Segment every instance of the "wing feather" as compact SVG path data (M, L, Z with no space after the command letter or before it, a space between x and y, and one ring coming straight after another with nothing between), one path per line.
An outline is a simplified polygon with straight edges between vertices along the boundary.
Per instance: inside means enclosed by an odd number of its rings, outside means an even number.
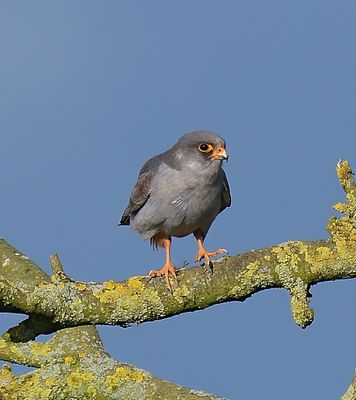
M221 169L221 172L223 180L223 186L221 195L222 197L222 201L221 206L220 213L226 208L231 206L231 196L230 189L226 175L223 169Z
M161 160L161 154L147 161L142 168L140 172L136 183L132 191L129 201L128 205L125 210L121 218L119 225L130 225L130 219L131 215L135 215L146 203L150 196L150 192L151 182L159 167Z

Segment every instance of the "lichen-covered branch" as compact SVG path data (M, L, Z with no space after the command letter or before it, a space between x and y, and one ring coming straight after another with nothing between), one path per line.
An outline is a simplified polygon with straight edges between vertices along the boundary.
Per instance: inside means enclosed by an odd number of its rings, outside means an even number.
M46 343L12 343L4 339L0 339L0 358L10 361L37 367L36 371L20 376L14 376L9 366L5 365L0 371L0 399L14 400L25 399L47 400L70 399L108 399L155 400L159 399L174 400L178 399L195 400L224 400L216 396L182 387L159 379L144 371L129 365L115 361L105 352L95 327L91 326L69 328L58 331L54 337Z
M259 250L220 259L214 263L214 273L199 266L193 268L181 269L178 278L179 283L171 293L160 279L150 280L146 277L134 277L122 282L109 281L100 283L91 283L77 282L68 278L61 272L61 268L50 278L25 256L4 241L0 239L0 298L6 307L13 307L25 313L41 315L61 327L69 327L87 324L114 324L122 326L165 318L181 313L205 308L217 303L243 299L262 289L277 287L287 288L291 295L291 304L293 316L297 324L304 327L311 323L314 315L308 304L308 289L312 285L323 281L356 277L356 231L355 212L356 206L355 185L352 179L351 170L347 162L340 162L337 167L338 177L347 194L348 203L335 205L336 209L344 214L341 218L331 217L327 228L330 234L330 239L307 242L300 241L290 242Z
M38 367L36 371L21 377L14 377L7 366L0 373L0 397L4 393L9 397L12 386L27 394L36 387L43 391L43 396L33 398L58 398L60 389L62 398L71 397L73 388L84 397L91 390L92 398L192 399L202 397L215 398L209 395L200 394L157 379L147 373L114 361L104 352L94 327L83 326L90 324L114 324L122 326L165 318L181 313L205 308L218 303L242 300L261 290L269 288L285 288L290 292L292 314L296 323L303 328L312 322L314 314L309 305L308 293L310 286L323 281L356 277L356 185L352 178L352 171L347 161L340 161L337 166L337 175L346 194L347 204L338 203L335 207L343 216L331 218L326 226L331 238L315 241L291 241L271 247L220 259L214 262L214 272L199 266L180 270L177 284L173 284L173 292L169 291L164 281L159 279L150 280L146 277L134 277L122 282L109 281L98 283L79 282L67 277L57 255L51 258L53 274L51 278L26 257L4 240L0 239L0 311L22 312L29 315L28 319L6 332L0 340L0 359ZM44 344L29 341L41 333L49 333L58 331L53 339ZM109 397L107 393L111 386L113 390Z
M113 360L104 350L95 326L85 326L74 328L61 329L55 334L54 338L44 343L29 341L42 333L49 333L63 327L58 324L54 323L46 317L38 314L30 314L29 318L7 332L0 339L0 360L39 368L32 372L18 377L12 373L10 366L5 364L0 370L0 399L15 400L26 400L30 399L41 400L53 400L74 398L79 399L107 399L156 400L160 399L171 400L223 400L221 397L183 387L160 379L147 372L126 364ZM22 279L21 284L16 288L21 291L25 286L27 291L33 283L30 276L33 275L35 284L49 282L49 277L35 266L28 258L6 244L7 251L2 267L9 268L9 274L23 262L23 269L20 274ZM0 293L4 294L11 293L11 280L3 279L0 285ZM62 282L69 280L60 269L55 268L56 272L55 281ZM57 256L53 262L59 263ZM14 303L18 300L14 295ZM21 310L14 308L16 312Z

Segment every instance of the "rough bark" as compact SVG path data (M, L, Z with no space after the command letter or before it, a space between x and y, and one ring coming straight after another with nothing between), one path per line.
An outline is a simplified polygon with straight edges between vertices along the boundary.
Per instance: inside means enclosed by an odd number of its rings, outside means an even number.
M219 398L191 390L158 379L146 372L113 360L104 351L95 328L87 324L113 324L122 326L165 318L181 313L205 308L218 303L230 301L241 301L259 291L268 288L285 288L290 292L292 314L296 323L303 328L313 321L314 314L309 305L308 293L310 286L323 281L356 277L356 185L352 178L352 172L348 162L340 161L337 166L338 177L347 197L347 204L338 203L334 208L343 216L330 218L327 228L331 238L311 242L291 241L271 247L220 259L214 262L213 271L200 266L179 270L178 283L173 283L173 291L169 291L164 281L160 279L149 280L145 277L134 277L122 282L109 281L98 283L78 282L66 276L57 256L51 256L53 275L49 276L30 260L4 240L0 239L0 311L24 313L30 317L17 326L7 331L0 340L0 359L11 362L38 367L36 371L19 377L13 376L10 368L6 366L0 370L0 399L63 399L71 397L81 399L178 399ZM56 332L54 338L45 343L32 342L40 333ZM355 389L352 384L347 393Z

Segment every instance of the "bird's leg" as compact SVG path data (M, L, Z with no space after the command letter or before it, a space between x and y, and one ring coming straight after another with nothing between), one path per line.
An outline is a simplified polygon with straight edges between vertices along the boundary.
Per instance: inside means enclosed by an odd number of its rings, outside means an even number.
M175 279L177 278L176 273L176 267L171 263L170 256L171 243L171 239L169 236L168 238L164 238L161 242L166 251L166 260L164 266L159 270L151 270L148 275L151 277L159 277L164 276L169 290L172 290L171 281L170 283L169 274L171 274Z
M201 261L204 257L205 261L205 265L207 268L210 264L210 257L212 257L216 255L227 253L227 250L223 249L219 249L215 251L210 252L205 249L203 245L204 235L199 231L194 232L195 239L196 237L198 247L198 251L196 256L195 261Z

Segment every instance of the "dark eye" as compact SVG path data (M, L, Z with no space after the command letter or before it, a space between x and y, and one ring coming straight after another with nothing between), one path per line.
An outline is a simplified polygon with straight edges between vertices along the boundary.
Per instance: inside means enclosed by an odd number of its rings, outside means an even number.
M201 143L198 147L198 150L202 152L206 153L210 152L213 148L214 147L210 144L205 143Z

